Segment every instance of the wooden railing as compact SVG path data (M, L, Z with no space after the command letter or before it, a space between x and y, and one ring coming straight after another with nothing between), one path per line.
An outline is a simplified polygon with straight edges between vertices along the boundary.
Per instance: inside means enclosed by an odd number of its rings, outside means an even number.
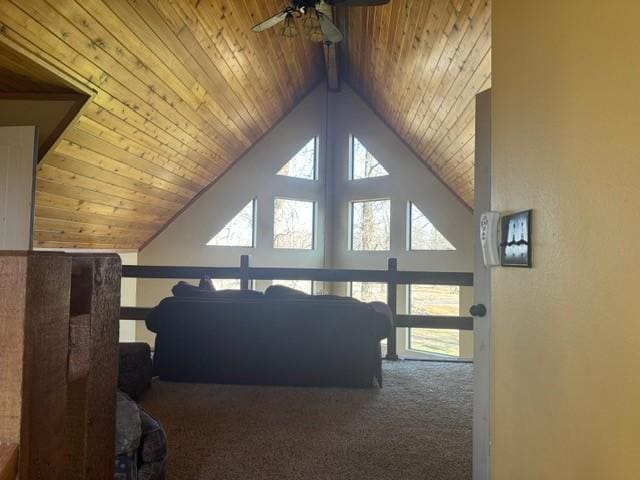
M392 311L394 328L390 332L387 344L387 359L397 359L396 344L396 328L423 328L473 330L473 318L468 316L441 316L397 314L397 285L434 285L473 286L473 274L458 272L439 272L397 271L397 259L389 257L387 270L337 269L315 268L290 268L250 267L249 255L241 255L240 267L137 266L123 266L122 277L145 279L197 279L207 276L217 279L240 279L242 289L248 289L251 280L306 280L328 282L370 282L385 283L387 287L387 303ZM141 307L121 307L121 319L132 320L144 320L150 309Z

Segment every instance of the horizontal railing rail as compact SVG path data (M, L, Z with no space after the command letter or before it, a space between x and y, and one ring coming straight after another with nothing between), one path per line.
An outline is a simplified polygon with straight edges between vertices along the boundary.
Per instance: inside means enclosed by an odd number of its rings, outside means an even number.
M389 277L389 270L338 269L250 267L247 272L249 280L305 280L335 282L348 281L386 283ZM207 276L218 279L241 279L243 271L237 267L195 267L173 266L123 266L122 276L130 278L197 279ZM397 284L418 284L441 285L473 286L473 273L447 272L397 271Z
M216 279L240 279L242 289L248 289L251 280L305 280L329 282L370 282L385 283L387 287L387 302L393 314L393 327L390 332L387 344L387 359L397 359L396 344L396 328L421 328L473 330L473 317L461 316L411 315L397 313L397 285L434 285L473 286L473 274L465 272L441 272L397 271L397 259L389 257L387 270L349 269L250 267L249 255L241 255L240 267L163 266L122 266L122 276L126 278L149 279L199 279L206 276ZM144 320L151 309L147 307L128 307L122 306L120 315L122 320Z

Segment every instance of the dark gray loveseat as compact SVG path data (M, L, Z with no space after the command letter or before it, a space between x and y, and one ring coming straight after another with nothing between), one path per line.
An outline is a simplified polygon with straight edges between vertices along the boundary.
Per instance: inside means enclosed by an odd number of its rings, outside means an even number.
M154 371L162 380L185 382L284 385L361 387L371 387L375 377L382 385L380 340L387 337L390 327L390 312L384 304L372 305L345 298L296 295L288 298L258 294L246 299L236 292L231 297L220 291L202 298L188 298L172 297L164 299L148 316L146 322L148 328L157 334L154 357Z

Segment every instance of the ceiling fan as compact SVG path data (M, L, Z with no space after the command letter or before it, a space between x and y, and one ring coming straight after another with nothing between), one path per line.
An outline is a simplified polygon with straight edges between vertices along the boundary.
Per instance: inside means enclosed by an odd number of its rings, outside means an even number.
M391 0L290 0L290 5L281 12L259 23L252 28L252 32L261 32L284 22L280 32L281 36L292 37L299 34L295 24L295 18L301 18L303 27L308 31L308 36L310 40L318 42L338 43L343 40L343 35L327 14L322 11L333 6L353 7L362 6L375 6L387 4Z

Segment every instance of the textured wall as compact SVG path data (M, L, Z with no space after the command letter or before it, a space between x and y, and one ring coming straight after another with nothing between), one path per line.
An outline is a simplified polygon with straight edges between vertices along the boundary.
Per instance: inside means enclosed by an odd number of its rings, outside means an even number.
M637 316L637 287L640 191L638 180L640 173L640 98L638 94L640 35L637 25L640 3L623 1L562 1L520 2L501 0L494 2L493 33L493 201L495 210L534 209L534 269L495 269L492 280L493 304L492 466L494 479L638 479L640 405L640 323Z

